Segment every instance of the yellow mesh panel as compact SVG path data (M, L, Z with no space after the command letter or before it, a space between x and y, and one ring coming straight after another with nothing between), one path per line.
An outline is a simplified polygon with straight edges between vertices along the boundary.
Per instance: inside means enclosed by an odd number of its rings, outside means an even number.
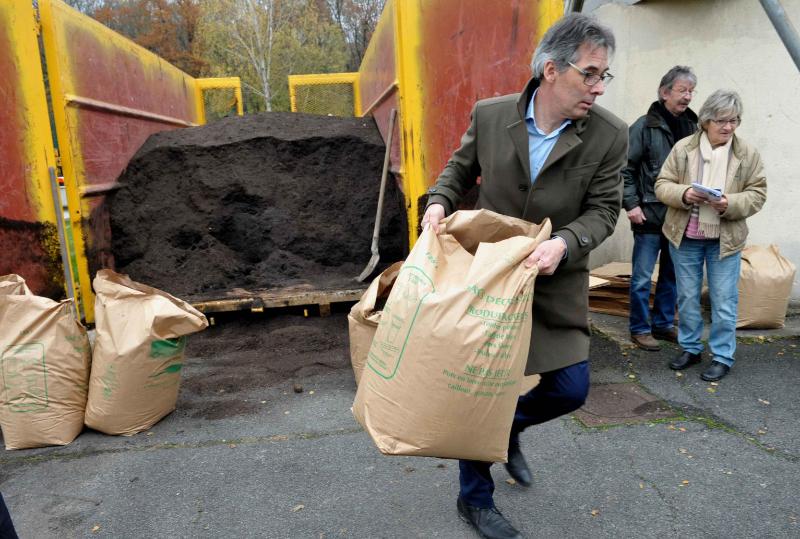
M207 123L229 116L233 116L237 114L236 99L235 88L206 88L202 92Z
M338 73L336 74L290 75L289 81L291 100L291 108L293 112L351 117L357 115L359 106L358 102L357 87L358 73Z
M330 84L298 85L296 89L296 112L340 116L354 116L354 102L353 85L344 83Z

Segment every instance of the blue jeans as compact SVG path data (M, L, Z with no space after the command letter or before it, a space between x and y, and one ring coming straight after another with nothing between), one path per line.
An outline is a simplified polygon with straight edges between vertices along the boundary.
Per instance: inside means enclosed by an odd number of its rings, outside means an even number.
M587 360L564 368L541 374L540 383L528 393L519 397L511 432L509 446L518 446L520 433L527 427L545 422L571 412L581 407L585 401L589 390L589 365ZM459 460L460 476L460 496L467 504L478 507L487 508L494 506L493 500L494 484L490 472L491 462Z
M700 300L703 281L703 268L706 268L711 306L711 326L708 345L714 360L729 366L733 366L736 343L736 325L738 301L738 283L740 270L741 254L737 253L720 259L720 246L718 240L695 240L683 237L679 248L670 247L678 283L678 305L679 319L678 343L684 351L697 354L703 350L702 337L703 323Z
M635 232L630 289L630 313L629 318L630 334L635 335L648 334L654 330L671 330L674 325L676 300L677 296L675 274L668 241L664 235L659 233L643 233ZM659 262L659 272L651 318L649 303L651 287L651 279L657 258Z

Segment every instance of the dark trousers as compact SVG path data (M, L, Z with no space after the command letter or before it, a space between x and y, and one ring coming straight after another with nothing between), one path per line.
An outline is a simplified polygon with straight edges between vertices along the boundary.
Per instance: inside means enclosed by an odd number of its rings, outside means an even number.
M581 407L585 401L589 390L589 365L587 360L558 370L541 374L541 381L534 389L519 398L512 425L509 446L519 445L519 434L527 427L545 422L571 412ZM460 496L469 505L486 508L494 506L493 500L494 484L490 472L491 462L460 460Z
M677 296L676 278L668 241L663 234L635 232L632 260L632 273L630 285L630 308L629 325L632 336L651 333L653 329L660 330L668 330L674 328L675 311ZM651 290L651 281L656 261L660 262L652 313L650 309L649 301Z
M0 539L19 539L15 531L10 515L3 499L2 494L0 494Z

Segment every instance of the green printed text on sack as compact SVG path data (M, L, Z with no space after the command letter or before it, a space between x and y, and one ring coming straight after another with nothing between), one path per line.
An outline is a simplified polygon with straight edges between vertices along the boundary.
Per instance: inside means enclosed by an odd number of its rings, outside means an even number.
M476 308L472 305L467 306L467 314L480 318L487 319L497 320L505 322L518 323L527 319L529 313L525 312L510 313L503 311L496 311L488 309L482 309Z
M507 378L511 376L511 369L494 369L483 367L476 365L466 365L463 372L468 375L486 378L503 379Z
M186 336L161 340L156 340L151 343L150 354L150 358L169 358L183 353L186 345Z
M492 296L494 295L487 294L483 288L479 288L474 284L467 287L467 291L482 299L487 303L506 306L515 305L525 303L532 298L532 292L528 292L510 297Z

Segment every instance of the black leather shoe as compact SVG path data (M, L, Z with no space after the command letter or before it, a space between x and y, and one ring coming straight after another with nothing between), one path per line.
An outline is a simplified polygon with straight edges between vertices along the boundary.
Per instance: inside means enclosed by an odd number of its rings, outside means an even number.
M701 361L701 353L694 354L684 351L682 351L679 356L669 363L669 368L675 370L682 370L688 367L696 364Z
M730 367L720 362L716 361L712 361L712 362L708 369L701 374L701 377L703 380L712 382L720 380L728 374Z
M504 464L511 477L519 484L524 487L530 487L532 484L532 475L526 462L524 456L521 452L518 444L511 444L508 449L508 462Z
M477 531L480 537L487 539L522 539L522 536L495 507L489 508L480 508L466 504L460 496L457 501L457 506L460 517Z

